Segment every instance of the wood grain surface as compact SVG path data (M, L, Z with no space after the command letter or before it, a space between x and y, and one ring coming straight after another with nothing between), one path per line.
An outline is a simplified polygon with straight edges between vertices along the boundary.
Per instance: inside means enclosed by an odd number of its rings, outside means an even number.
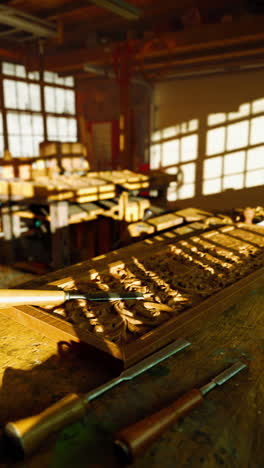
M168 404L184 392L196 386L200 386L238 359L248 363L250 369L239 374L225 385L212 391L206 398L205 403L169 430L141 457L132 465L136 468L151 467L171 468L176 466L195 468L199 467L258 468L264 465L263 441L264 437L264 374L263 370L264 358L263 319L264 283L263 279L234 305L216 317L212 316L198 326L190 323L181 335L193 343L189 349L171 358L129 383L124 383L93 402L85 420L66 428L58 435L45 443L38 453L23 462L13 462L9 457L2 461L2 466L22 468L53 467L106 467L115 468L123 466L114 455L112 444L113 433ZM72 391L82 392L91 389L115 373L102 362L89 359L85 362L69 351L58 355L56 346L38 333L25 328L9 318L1 316L1 350L0 354L2 378L0 414L1 424L37 412Z

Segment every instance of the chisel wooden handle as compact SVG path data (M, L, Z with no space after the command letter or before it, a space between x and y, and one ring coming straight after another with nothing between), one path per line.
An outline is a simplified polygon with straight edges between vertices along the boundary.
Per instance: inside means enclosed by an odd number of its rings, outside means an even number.
M1 289L0 292L0 307L10 306L17 305L57 305L62 304L66 299L66 293L62 290L39 290Z
M169 406L134 424L125 428L118 433L115 438L115 444L118 449L121 450L128 460L132 461L133 458L143 453L145 449L161 435L168 427L194 408L203 402L203 396L199 389L193 389Z
M30 454L50 435L61 429L66 425L81 419L85 415L87 404L84 398L75 394L70 394L39 414L13 422L9 422L5 427L5 433L11 441L26 454Z

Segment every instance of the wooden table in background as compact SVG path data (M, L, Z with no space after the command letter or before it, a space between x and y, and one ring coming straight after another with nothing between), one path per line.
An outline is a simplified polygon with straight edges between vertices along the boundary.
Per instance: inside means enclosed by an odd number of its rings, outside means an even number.
M71 425L45 443L36 454L21 462L3 461L2 466L22 468L67 468L78 467L117 468L123 465L116 459L111 443L113 434L121 428L168 404L187 390L204 383L237 360L243 360L249 364L249 371L243 371L223 386L215 389L206 398L204 404L171 428L141 457L132 466L136 468L150 467L154 468L197 467L259 468L264 466L263 442L264 438L264 285L261 279L256 287L236 304L217 317L212 316L206 323L194 320L181 335L193 342L190 348L167 360L129 383L123 383L93 402L85 420ZM105 363L90 355L82 359L64 345L59 345L1 314L0 357L2 378L0 405L0 424L38 412L70 392L86 392L112 377L116 373Z

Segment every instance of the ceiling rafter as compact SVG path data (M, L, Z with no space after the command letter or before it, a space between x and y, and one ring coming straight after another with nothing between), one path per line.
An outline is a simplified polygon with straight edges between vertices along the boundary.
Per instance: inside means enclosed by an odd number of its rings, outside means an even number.
M218 50L229 49L233 50L240 46L245 48L251 43L251 48L255 47L259 47L264 44L264 33L262 25L258 32L256 26L252 34L252 23L249 23L247 28L246 24L230 25L210 25L204 28L201 35L199 29L188 31L181 33L164 33L159 35L159 48L152 47L148 48L148 42L144 41L136 40L131 41L130 44L134 51L133 61L136 65L145 62L172 61L176 56L179 60L184 56L192 54L198 56L205 53L209 56L213 52ZM53 70L62 71L69 69L81 69L84 63L109 65L112 61L113 52L118 43L111 45L77 49L70 50L69 48L53 53L51 48L47 48L45 58L45 66Z
M91 0L95 5L110 11L122 17L123 18L130 20L134 20L139 19L142 15L143 11L140 8L136 7L132 4L124 0Z
M24 31L33 35L34 36L48 38L55 37L57 33L56 29L56 25L52 23L42 19L30 14L24 12L15 8L4 5L0 5L0 23L15 29L19 31Z

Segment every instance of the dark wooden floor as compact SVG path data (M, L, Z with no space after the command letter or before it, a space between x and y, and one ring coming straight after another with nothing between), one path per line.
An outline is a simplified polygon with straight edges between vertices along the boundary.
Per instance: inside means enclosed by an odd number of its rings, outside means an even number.
M237 360L242 360L250 365L248 371L243 371L225 385L214 390L207 397L205 403L165 433L133 466L137 468L150 467L154 468L197 467L259 468L264 466L264 330L264 282L262 277L252 291L245 296L236 304L217 317L212 316L205 324L195 320L182 334L192 342L192 346L129 383L122 384L92 403L86 419L66 428L50 440L33 456L22 462L12 462L9 458L0 466L35 468L106 467L115 468L122 466L113 453L112 437L117 430L168 404L187 390L201 385ZM0 356L1 372L0 424L36 413L71 391L84 392L90 390L114 375L114 371L102 361L97 362L91 357L82 360L71 351L59 354L57 345L38 333L28 329L1 314Z

